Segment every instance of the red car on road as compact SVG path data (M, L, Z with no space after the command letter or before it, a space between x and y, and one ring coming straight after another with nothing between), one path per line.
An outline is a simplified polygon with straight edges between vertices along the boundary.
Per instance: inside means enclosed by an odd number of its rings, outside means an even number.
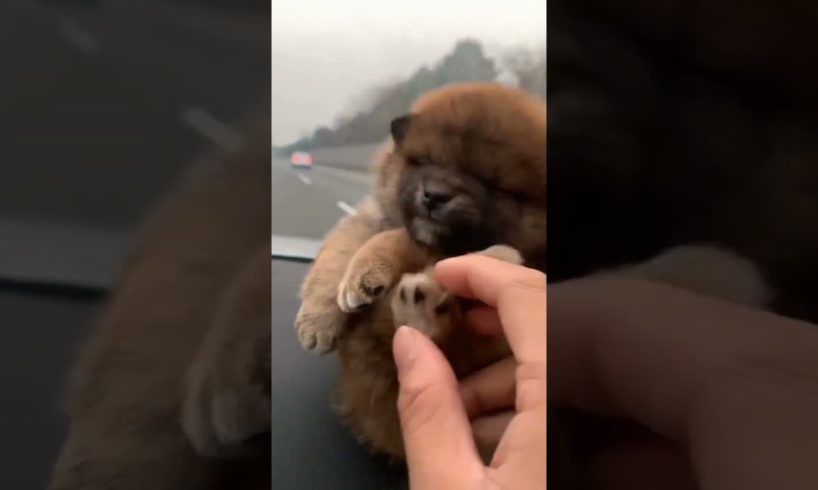
M298 168L303 168L308 169L312 168L313 162L313 158L309 153L303 152L294 152L291 156L290 161L292 166Z

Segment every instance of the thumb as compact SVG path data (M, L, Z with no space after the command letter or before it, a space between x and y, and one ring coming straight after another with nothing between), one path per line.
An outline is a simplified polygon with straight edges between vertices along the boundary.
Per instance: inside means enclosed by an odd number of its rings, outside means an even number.
M411 485L412 489L438 488L461 488L482 476L482 463L477 453L467 416L459 395L457 382L452 369L439 349L424 335L413 328L403 326L398 329L393 339L393 352L398 371L400 386L398 406Z

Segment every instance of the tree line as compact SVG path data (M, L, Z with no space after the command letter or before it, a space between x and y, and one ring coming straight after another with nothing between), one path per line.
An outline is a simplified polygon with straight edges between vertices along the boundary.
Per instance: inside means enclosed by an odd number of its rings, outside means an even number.
M415 99L425 92L454 82L475 81L496 81L501 72L511 75L515 84L545 99L546 56L544 47L538 50L519 48L505 52L496 60L487 56L480 42L470 39L466 39L457 42L451 51L430 68L425 66L419 69L407 79L373 88L367 93L368 104L354 115L340 118L330 126L321 126L305 137L278 150L286 153L316 148L374 143L386 139L390 121L397 115L406 113Z

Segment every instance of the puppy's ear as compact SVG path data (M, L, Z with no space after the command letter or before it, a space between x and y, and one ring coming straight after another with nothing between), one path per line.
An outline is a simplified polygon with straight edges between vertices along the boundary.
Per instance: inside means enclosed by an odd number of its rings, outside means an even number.
M408 114L400 116L391 121L390 128L391 134L394 141L396 145L399 145L402 141L410 125L412 116Z

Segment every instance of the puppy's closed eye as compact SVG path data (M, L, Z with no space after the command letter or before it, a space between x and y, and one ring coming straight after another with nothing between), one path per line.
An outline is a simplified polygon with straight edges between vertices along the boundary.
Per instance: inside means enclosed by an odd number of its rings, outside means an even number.
M431 160L425 157L408 157L407 160L410 165L417 166L424 166L431 165Z
M512 190L500 184L495 180L478 176L477 178L484 187L494 192L517 201L525 201L526 197L524 193Z

